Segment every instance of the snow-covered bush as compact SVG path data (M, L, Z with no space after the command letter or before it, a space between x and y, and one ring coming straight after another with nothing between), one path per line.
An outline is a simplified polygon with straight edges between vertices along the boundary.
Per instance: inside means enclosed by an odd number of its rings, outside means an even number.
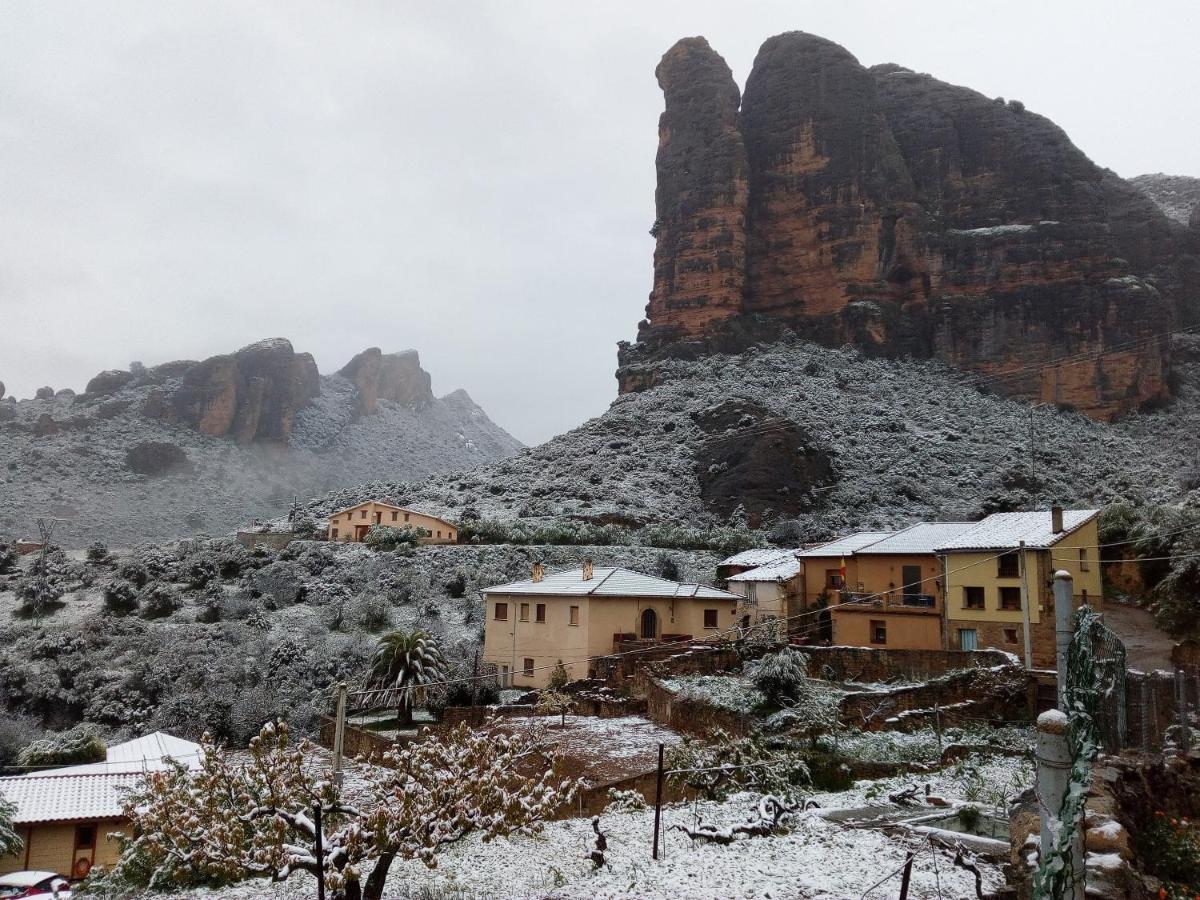
M103 602L105 612L112 615L121 616L127 615L136 611L138 607L138 592L129 582L121 580L113 580L104 584L102 591Z
M806 761L787 738L771 738L756 732L746 737L736 738L717 728L704 742L690 737L667 751L666 763L671 772L671 781L698 791L710 800L719 800L736 791L745 790L791 798L811 782L810 771Z
M805 692L808 681L807 658L797 650L787 648L747 663L745 669L752 682L764 695L769 703L778 706L799 699Z
M95 725L83 724L55 736L35 741L20 751L17 758L18 765L31 768L53 766L64 766L103 761L106 756L106 746Z
M5 798L2 792L0 792L0 857L18 854L23 848L23 841L13 826L13 819L16 814L16 807Z
M575 784L555 779L534 736L471 731L465 725L437 737L388 751L381 766L365 770L368 796L352 807L344 802L337 785L306 765L307 744L292 745L286 725L267 725L250 743L250 760L241 762L205 735L202 768L194 773L182 768L148 775L142 790L128 799L124 812L133 822L133 835L110 879L159 889L187 885L219 885L254 876L284 881L295 871L318 872L313 805L321 804L324 875L328 890L349 900L381 900L393 859L419 859L432 868L442 847L480 830L486 840L501 835L538 833L544 820L573 795ZM520 771L527 760L529 775Z
M6 541L0 541L0 575L7 574L16 570L19 557L14 544Z
M107 566L113 564L114 560L108 549L102 542L97 541L88 546L86 553L86 558L89 564L100 566Z
M179 596L170 584L161 582L154 582L149 584L138 594L137 601L139 612L142 618L151 619L163 618L169 616L180 607L181 603Z
M647 805L645 797L638 790L622 790L610 788L608 792L609 802L605 809L606 813L632 812L646 809Z
M141 562L131 559L121 564L118 568L117 572L119 576L138 588L144 587L150 579L151 575L147 568Z
M15 713L0 715L0 767L8 767L14 764L21 749L29 745L44 735L44 730L32 716Z
M385 599L377 594L370 592L364 592L353 600L351 606L351 617L357 628L368 633L376 633L388 627L391 623L391 612Z
M370 527L363 541L365 545L374 550L389 551L402 547L413 547L417 545L420 539L429 537L431 533L426 529L409 526L396 527L376 524Z

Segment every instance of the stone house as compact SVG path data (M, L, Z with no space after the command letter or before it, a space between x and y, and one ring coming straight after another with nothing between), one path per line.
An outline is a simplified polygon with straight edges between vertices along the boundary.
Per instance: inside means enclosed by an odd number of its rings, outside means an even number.
M20 853L0 856L0 874L30 870L53 872L71 879L84 878L95 866L111 867L120 857L120 846L113 832L130 832L122 811L128 792L137 788L146 772L167 768L169 758L192 769L200 766L201 745L163 733L155 733L107 748L106 761L41 771L25 775L0 778L0 794L16 807L12 825L25 843Z
M1055 615L1052 578L1056 570L1066 570L1074 577L1074 608L1086 604L1102 608L1102 591L1098 539L1098 510L1066 510L1056 507L1048 511L994 513L937 548L943 559L945 578L947 649L971 650L992 647L1025 656L1025 599L1028 595L1029 648L1032 668L1055 668Z
M739 625L745 627L777 619L781 638L786 636L788 620L799 611L797 602L801 589L803 565L793 551L788 551L771 562L730 576L727 580L728 589L741 597L736 614Z
M363 542L372 524L401 528L405 526L422 529L429 534L421 539L420 543L454 543L457 539L457 528L454 524L435 516L376 500L370 500L336 512L330 516L327 528L327 539L331 541L352 542Z
M613 653L616 646L627 641L639 641L649 646L659 642L729 638L736 630L739 595L707 585L680 583L618 567L585 565L548 574L540 564L534 566L530 579L485 588L485 661L497 666L502 686L540 689L548 684L551 674L560 662L572 680L589 675L590 661Z

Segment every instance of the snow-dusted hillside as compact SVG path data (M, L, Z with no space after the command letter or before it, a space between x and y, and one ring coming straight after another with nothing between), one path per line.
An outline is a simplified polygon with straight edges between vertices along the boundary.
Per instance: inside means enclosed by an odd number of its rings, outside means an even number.
M1155 173L1142 175L1129 179L1130 182L1149 196L1168 218L1185 225L1189 223L1191 217L1200 205L1200 178L1188 176Z
M535 521L563 517L624 523L669 522L706 527L749 516L755 525L794 521L796 536L809 539L847 528L895 526L921 519L975 518L990 510L1054 502L1100 505L1118 500L1177 501L1189 491L1200 441L1200 384L1197 345L1179 340L1174 363L1181 382L1170 408L1134 414L1111 426L1072 412L1007 400L985 392L968 376L935 363L870 359L851 349L832 350L804 343L782 344L745 353L666 363L663 381L652 389L619 397L606 413L542 445L468 473L436 476L424 482L385 481L337 491L310 504L316 513L375 495L423 505L452 518L473 517ZM729 509L728 496L757 499L758 508ZM790 470L789 454L805 463ZM827 459L828 472L811 462ZM765 440L782 446L757 448Z
M287 512L295 495L302 497L379 477L421 479L438 472L475 467L513 454L522 444L498 426L461 390L416 407L381 399L371 415L356 414L354 385L340 374L320 377L320 394L297 414L288 444L242 444L143 414L159 384L133 384L92 400L64 391L46 399L0 401L0 537L35 537L37 517L56 517L55 543L78 547L96 540L118 547L146 540L162 541L198 533L223 533L257 518L271 518ZM144 461L128 456L137 447L143 448ZM147 469L162 468L162 475L138 472Z

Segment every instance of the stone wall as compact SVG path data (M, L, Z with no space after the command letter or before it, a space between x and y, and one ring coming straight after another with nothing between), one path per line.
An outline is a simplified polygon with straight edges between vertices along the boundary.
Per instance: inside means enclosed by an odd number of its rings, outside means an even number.
M236 537L239 544L251 549L258 546L266 546L276 550L283 549L295 539L294 532L254 532L238 531Z
M705 736L718 728L736 736L747 735L758 722L754 716L729 710L700 701L684 698L666 688L655 678L647 674L640 674L631 681L630 688L634 694L645 699L647 717L675 731L696 736Z
M832 647L805 647L801 650L809 659L810 675L837 681L881 682L900 676L912 680L921 680L939 676L960 669L1009 665L1018 661L1010 654L995 650L968 651L946 650L895 650L836 646Z
M1018 665L1001 668L958 671L921 684L904 686L884 691L857 692L845 695L840 704L840 716L843 723L866 731L889 730L907 730L937 724L941 727L989 722L1000 723L1029 720L1030 714L1026 693L1027 675Z

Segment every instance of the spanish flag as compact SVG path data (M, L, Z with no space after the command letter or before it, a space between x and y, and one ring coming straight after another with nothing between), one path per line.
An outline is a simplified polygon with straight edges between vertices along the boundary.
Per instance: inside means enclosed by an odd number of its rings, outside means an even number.
M846 562L844 556L840 560L839 577L840 575L841 585L844 587L846 583Z

